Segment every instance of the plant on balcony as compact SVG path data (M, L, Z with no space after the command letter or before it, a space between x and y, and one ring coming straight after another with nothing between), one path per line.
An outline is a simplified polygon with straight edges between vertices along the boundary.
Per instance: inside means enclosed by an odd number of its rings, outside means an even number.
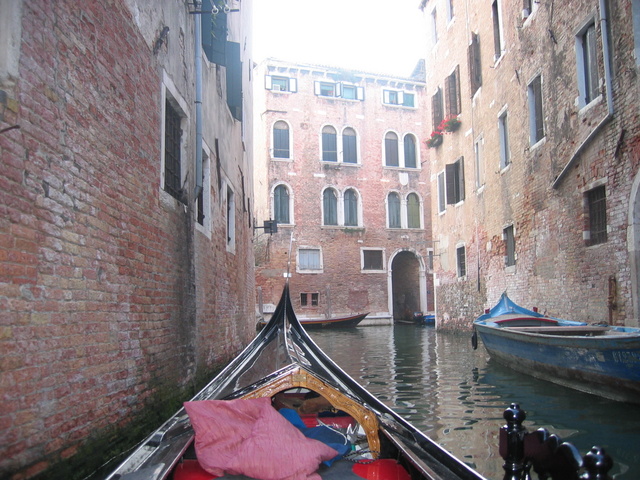
M439 126L439 130L450 133L456 131L460 127L461 123L457 115L451 115L442 121Z
M443 143L443 134L441 130L439 129L435 129L431 134L430 138L425 142L428 148L435 148Z

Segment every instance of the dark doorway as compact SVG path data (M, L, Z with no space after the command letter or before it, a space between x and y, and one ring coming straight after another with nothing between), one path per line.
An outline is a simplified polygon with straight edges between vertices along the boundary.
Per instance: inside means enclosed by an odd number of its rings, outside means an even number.
M402 251L395 256L391 264L392 273L393 317L394 321L412 321L414 312L420 311L420 283L419 279L420 269L420 262L414 253L409 251Z

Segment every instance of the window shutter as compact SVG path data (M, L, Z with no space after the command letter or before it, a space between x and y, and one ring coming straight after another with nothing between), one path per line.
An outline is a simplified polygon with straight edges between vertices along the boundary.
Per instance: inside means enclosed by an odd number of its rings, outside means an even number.
M289 81L289 91L293 93L297 92L297 79L293 78L290 78Z
M462 201L465 200L465 195L464 172L464 157L460 157L460 158L456 163L458 166L457 172L458 174L458 188L459 196L458 201Z
M227 29L227 15L221 8L217 14L213 15L212 12L213 7L212 0L203 0L202 5L202 12L209 12L200 14L202 25L202 43L203 49L209 61L221 65L226 65L226 51Z
M397 104L399 105L403 105L404 103L404 96L403 92L398 92L397 95Z
M447 204L453 204L457 203L456 198L455 192L457 187L456 182L456 164L448 164L445 166L446 178L446 200Z
M390 103L390 92L386 90L384 90L383 93L383 103L388 104Z
M321 83L317 81L315 81L314 84L314 91L315 95L320 95L321 93Z
M461 96L460 91L461 93L460 86L460 69L459 65L457 65L454 72L455 78L456 98L456 102L455 106L456 110L455 114L457 115L461 113Z
M356 92L356 96L357 100L364 100L364 88L362 87L357 87Z
M341 83L337 83L334 85L335 91L335 96L337 97L341 97L342 95L342 85Z
M265 89L270 90L272 89L272 77L268 75L266 75L265 78Z
M227 103L231 111L233 117L238 121L242 121L242 65L240 55L240 44L235 42L227 42L226 47L227 66L226 70L227 96Z

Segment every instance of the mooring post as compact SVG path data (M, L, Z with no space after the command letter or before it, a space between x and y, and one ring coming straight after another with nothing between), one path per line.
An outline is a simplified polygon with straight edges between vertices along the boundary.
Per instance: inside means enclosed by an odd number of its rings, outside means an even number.
M525 410L521 410L518 404L513 403L504 412L503 417L508 423L500 429L500 454L505 460L503 467L505 474L502 480L522 480L524 471L524 436L526 432L526 428L522 424L526 418Z
M613 466L613 461L603 448L595 446L583 457L584 466L586 471L581 477L581 480L610 480L608 472Z

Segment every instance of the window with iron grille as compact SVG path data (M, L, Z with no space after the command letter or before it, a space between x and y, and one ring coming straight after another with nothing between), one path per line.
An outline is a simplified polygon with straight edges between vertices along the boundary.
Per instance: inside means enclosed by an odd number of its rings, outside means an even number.
M468 58L470 77L471 96L473 96L477 90L481 87L482 83L481 57L480 52L480 48L479 35L475 33L472 33L472 41L468 48Z
M301 293L300 296L300 303L301 307L312 306L318 306L319 304L319 293L318 293L312 292L314 293Z
M274 124L273 131L273 158L290 158L290 151L289 128L288 124L283 121L278 121Z
M528 86L529 119L530 121L530 144L533 145L544 138L543 113L542 90L541 76L537 76Z
M588 244L591 245L601 244L607 241L606 197L606 193L605 186L600 186L587 192L587 199L589 223L589 239Z
M447 101L447 113L449 116L458 115L461 111L460 94L459 96L460 89L459 66L456 66L455 70L445 79L445 94Z
M335 128L331 126L324 126L322 132L322 160L324 161L337 162L337 136Z
M515 240L513 224L503 230L503 239L505 243L505 267L514 266L516 263L515 244Z
M596 33L595 22L592 22L583 29L576 39L577 66L578 68L578 82L580 97L580 105L583 106L594 100L599 94L599 77L597 63L597 56Z
M176 199L180 199L181 183L181 157L180 153L181 145L181 116L178 112L167 99L165 114L165 152L164 160L165 166L164 171L165 175L164 182L164 190Z
M362 249L362 270L369 270L382 271L384 270L383 255L383 249Z
M457 271L457 276L462 277L466 276L466 254L465 247L461 246L456 249Z
M442 89L438 87L437 91L432 97L432 115L433 131L439 126L442 121L444 117L444 113L443 96Z

